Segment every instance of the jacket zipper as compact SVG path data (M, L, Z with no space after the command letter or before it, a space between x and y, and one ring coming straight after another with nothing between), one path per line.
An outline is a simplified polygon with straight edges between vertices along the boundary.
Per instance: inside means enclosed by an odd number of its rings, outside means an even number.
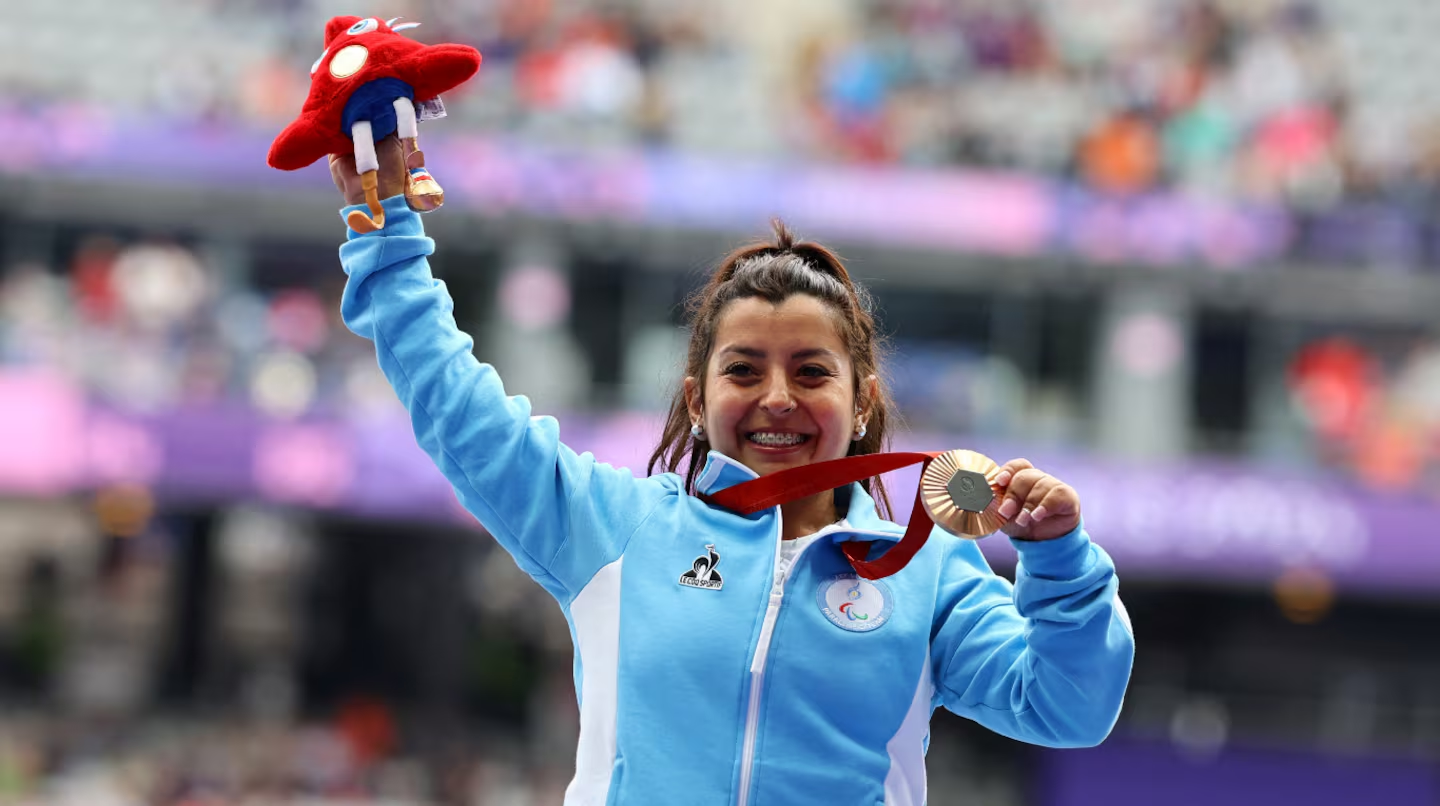
M777 534L772 575L772 584L756 650L750 669L751 677L741 763L742 767L737 806L748 806L751 785L753 776L754 754L765 668L768 657L769 646L783 599L785 578L789 574L780 570L781 553L779 541L783 539L783 521L781 513L776 509Z
M742 758L742 769L738 805L744 806L748 804L754 761L754 748L757 732L765 665L768 654L768 646L783 597L783 592L771 592L760 638L761 642L751 667L751 679Z
M791 572L796 566L804 552L824 535L837 530L838 524L823 529L792 558L788 568L781 570L780 565L781 560L780 541L783 535L783 522L777 510L777 540L771 588L766 611L750 671L751 677L744 738L742 748L742 767L737 806L748 806L753 778L754 755L765 669L767 663L770 644L783 600L785 585Z

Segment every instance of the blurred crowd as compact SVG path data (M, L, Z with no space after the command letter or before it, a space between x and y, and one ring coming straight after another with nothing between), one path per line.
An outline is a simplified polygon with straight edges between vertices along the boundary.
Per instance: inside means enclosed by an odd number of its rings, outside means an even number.
M142 413L228 402L246 402L265 414L285 418L316 412L334 414L393 403L368 343L351 334L339 320L338 301L343 274L331 280L264 288L250 282L227 283L221 266L186 245L163 239L126 242L99 235L84 239L65 266L23 261L0 270L0 366L50 368L79 384L94 400L128 411Z
M1428 48L1416 44L1440 13L1419 0L1374 5L1364 0L1103 0L1092 3L906 0L711 4L649 0L501 0L473 5L424 0L209 0L204 4L139 0L104 47L156 80L107 85L106 71L19 59L0 60L0 99L73 99L166 116L277 130L299 109L325 18L343 12L419 19L419 40L472 42L486 54L481 76L452 94L448 127L555 145L668 147L736 156L802 155L834 161L913 166L967 165L1070 178L1103 193L1123 195L1164 188L1322 209L1338 201L1387 201L1427 223L1440 169L1440 93L1429 92ZM101 400L135 412L238 399L279 418L312 412L351 413L394 404L368 348L337 321L338 273L281 285L254 282L239 258L168 240L126 242L94 235L66 256L0 266L0 363L56 367ZM1288 447L1289 458L1347 467L1382 485L1431 487L1437 461L1437 343L1434 337L1379 344L1316 337L1290 355L1290 420L1304 437ZM900 351L901 404L915 424L1006 436L1022 422L1031 431L1051 412L1064 433L1086 418L1083 388L1052 395L1003 359L922 347ZM36 33L16 48L43 48L65 16L39 0L17 0L16 21ZM1385 231L1338 220L1313 238L1378 237ZM185 71L145 59L186 59Z
M454 742L429 754L416 753L412 747L378 747L375 726L361 728L342 720L301 724L257 724L228 719L151 719L121 726L37 716L8 719L0 729L0 802L9 806L356 806L530 806L561 801L570 771L533 769L518 758L511 747L517 738L513 731L496 732L491 741Z
M1424 138L1413 138L1405 166L1376 163L1360 111L1350 105L1346 66L1329 19L1316 3L1305 0L1260 3L1188 2L1018 3L943 3L896 0L868 4L863 37L820 47L811 77L814 136L829 152L846 158L923 164L962 163L1073 177L1096 190L1121 195L1168 187L1245 199L1284 200L1310 206L1415 178L1414 170L1434 171Z
M398 545L384 529L367 534L339 521L317 531L313 520L281 508L239 505L198 521L154 509L126 525L107 515L102 492L91 507L75 501L0 503L0 768L0 806L358 806L528 806L560 802L571 773L578 721L565 622L560 612L506 555L466 532L460 540L430 536ZM190 577L186 559L199 533L204 531L215 548L209 572ZM463 580L437 580L416 557L432 551L442 567L467 567ZM417 608L445 612L431 621L461 625L451 633L418 626ZM367 601L399 625L387 631L366 618ZM337 589L336 556L350 573ZM422 602L405 591L418 586L427 592Z
M307 68L321 48L320 29L329 13L401 15L425 24L410 34L422 40L474 43L486 56L480 77L453 92L450 127L469 126L538 143L649 146L738 155L795 155L850 162L980 166L1072 178L1102 192L1124 195L1165 188L1319 209L1342 199L1381 199L1428 208L1440 170L1440 104L1418 57L1429 51L1403 35L1435 19L1422 0L1375 4L1362 0L1111 0L1082 4L1028 0L855 0L845 3L733 4L733 8L642 0L498 0L477 5L424 0L339 4L319 1L212 0L224 20L269 20L243 69L229 62L188 74L193 87L161 93L170 113L214 115L275 129L294 116L307 90ZM764 16L768 33L754 31L755 16Z
M1287 368L1287 383L1294 406L1307 435L1310 454L1320 465L1349 469L1376 489L1395 490L1420 489L1440 496L1440 341L1416 340L1387 351L1355 339L1334 336L1311 341L1293 355Z

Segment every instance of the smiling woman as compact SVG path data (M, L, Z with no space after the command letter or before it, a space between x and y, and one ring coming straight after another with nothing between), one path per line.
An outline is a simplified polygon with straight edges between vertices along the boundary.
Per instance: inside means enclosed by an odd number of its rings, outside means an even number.
M870 562L892 554L905 529L892 521L877 477L743 514L712 503L740 483L834 459L882 452L893 413L868 300L833 252L796 239L777 222L774 242L743 248L724 259L692 304L693 324L685 377L649 466L664 471L641 479L567 448L552 417L533 417L526 398L507 395L493 367L475 360L471 339L455 327L447 288L430 274L427 258L435 246L401 195L384 199L385 226L377 232L350 231L340 255L349 276L341 306L348 327L375 342L379 363L410 413L417 440L446 475L462 502L526 572L556 598L572 628L581 727L575 774L565 800L574 804L630 804L682 798L694 806L761 803L923 804L926 800L925 756L931 712L940 705L1013 738L1053 746L1091 745L1104 740L1119 713L1134 649L1111 561L1083 530L1076 491L1020 458L1001 467L994 480L1006 498L998 510L1021 555L1014 586L991 572L975 543L936 533L897 571L860 578L848 555ZM404 169L403 150L390 138L378 147L381 187L397 188ZM348 201L363 201L352 161L334 160L331 171Z

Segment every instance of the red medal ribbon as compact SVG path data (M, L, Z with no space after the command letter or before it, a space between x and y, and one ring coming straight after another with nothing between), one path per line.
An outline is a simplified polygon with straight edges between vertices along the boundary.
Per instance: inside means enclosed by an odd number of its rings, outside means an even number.
M711 495L699 495L703 501L745 515L922 462L922 475L929 462L943 452L892 452L852 456L786 469L732 486ZM867 560L873 541L846 541L841 549L860 577L872 580L889 576L904 568L925 543L934 525L917 488L913 510L902 540L875 560Z

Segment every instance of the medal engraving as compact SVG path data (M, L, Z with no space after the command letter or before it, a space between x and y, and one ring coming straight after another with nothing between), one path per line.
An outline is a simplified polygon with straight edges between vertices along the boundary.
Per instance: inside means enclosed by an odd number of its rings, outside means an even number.
M978 472L967 470L957 470L947 485L947 489L953 501L958 508L972 512L983 512L995 497L985 476Z

